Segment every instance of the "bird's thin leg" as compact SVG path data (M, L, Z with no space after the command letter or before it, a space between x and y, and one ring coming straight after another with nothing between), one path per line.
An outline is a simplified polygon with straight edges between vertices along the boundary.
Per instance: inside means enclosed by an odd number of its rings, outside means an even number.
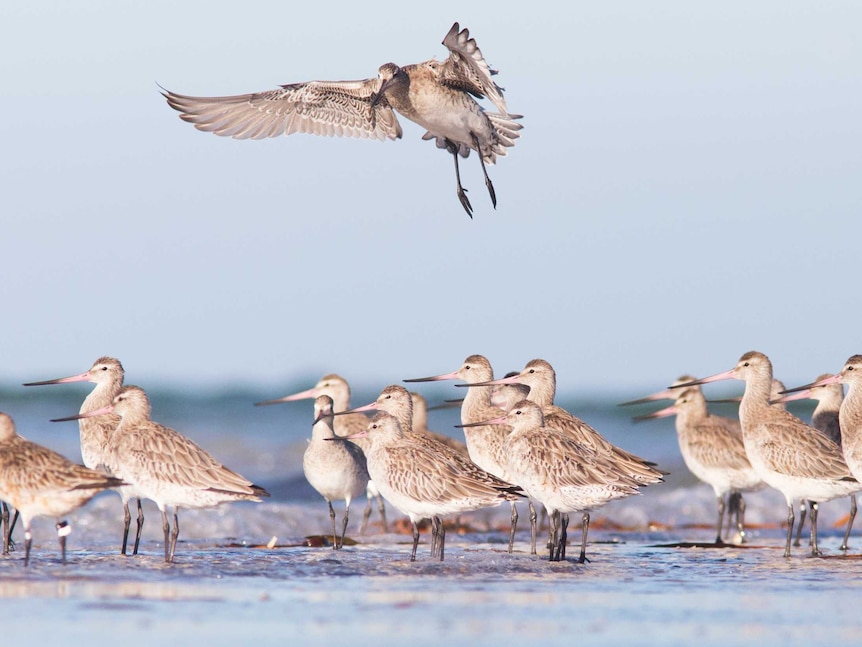
M584 513L582 519L582 536L581 549L578 562L582 564L589 561L586 557L586 548L588 532L589 532L590 517L589 513Z
M841 545L840 549L846 551L849 547L848 543L850 534L857 510L857 504L856 495L854 494L850 496L850 513L842 545Z
M61 563L65 565L66 563L66 538L71 532L71 527L66 520L56 523L61 553Z
M466 189L463 188L461 183L458 158L458 150L456 146L453 155L456 175L457 195L463 207L471 219L473 210L471 205L466 195Z
M124 530L121 548L121 555L127 555L127 545L131 519L131 515L128 503L128 501L123 501L124 518Z
M176 545L179 533L178 514L178 508L175 508L173 517L174 525L171 534L170 562L173 562L175 553Z
M516 506L514 500L511 503L511 527L510 531L509 540L508 550L509 554L513 554L513 549L518 518L518 514Z
M722 536L722 532L723 528L726 505L725 500L723 495L718 497L718 511L717 534L715 542L716 545L719 545L723 543Z
M806 500L802 500L800 504L799 524L798 525L793 545L797 547L801 545L801 536L804 525L806 519L808 503Z
M787 521L788 527L784 557L791 557L791 545L795 520L795 515L792 501L788 506L788 516Z
M811 501L810 506L809 519L810 517L810 536L811 556L821 556L822 554L818 547L817 532L817 520L819 508L819 503Z
M170 562L170 527L167 516L166 511L162 509L161 513L164 537L164 556L166 562Z
M536 543L537 539L537 513L532 501L528 501L530 515L531 531L531 555L536 555L537 553Z
M336 529L336 515L333 507L331 501L327 500L328 507L332 528L332 546L333 550L338 549L338 537Z
M6 503L2 503L2 514L3 536L3 544L2 555L9 555L9 547L11 530L10 527L10 515L8 506Z
M496 204L497 204L495 191L492 183L488 175L482 154L478 139L474 133L471 133L472 139L479 158L487 189L488 189L492 202L493 207L496 209Z
M740 543L744 543L747 541L744 522L746 506L744 498L741 492L735 493L737 503L736 518L737 529L740 539Z
M137 500L137 525L136 536L133 551L133 555L137 555L139 548L142 530L144 522L144 515L143 513L141 500L139 497Z
M444 561L445 547L445 537L446 533L443 521L441 517L436 517L437 523L437 540L436 540L439 559L440 561Z
M419 538L419 533L418 522L412 522L413 538L413 544L411 553L411 557L410 561L412 562L416 561L416 554L418 546Z
M359 535L364 535L367 527L368 521L370 517L372 510L372 497L368 495L366 505L363 513L363 517L359 531Z
M348 524L349 510L349 503L347 500L345 503L345 509L344 516L342 522L342 530L339 545L342 549L344 545L344 540L346 533L346 529Z
M568 513L563 513L561 516L561 529L559 546L558 557L558 561L565 561L566 556L567 534L567 528L569 521Z
M29 559L31 550L32 540L32 535L29 528L28 524L25 524L25 554L24 565L26 568L29 564Z
M431 540L430 544L431 552L431 557L433 558L437 556L438 544L438 519L436 516L430 518L431 524Z
M556 554L558 542L557 540L560 521L560 512L555 511L549 515L550 538L549 545L549 561L558 561Z
M388 527L384 502L383 497L378 493L376 496L376 498L384 534L388 532Z
M9 524L4 533L4 554L8 554L9 551L15 550L15 543L12 537L13 532L19 517L19 512L16 508L12 517L11 524Z

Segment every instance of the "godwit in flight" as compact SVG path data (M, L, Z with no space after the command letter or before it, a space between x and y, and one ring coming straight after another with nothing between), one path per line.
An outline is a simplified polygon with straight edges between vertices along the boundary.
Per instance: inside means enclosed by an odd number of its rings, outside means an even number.
M500 87L491 78L497 72L489 67L473 38L455 22L442 42L450 52L444 62L434 59L402 67L388 62L379 67L377 78L353 81L314 81L284 85L275 90L225 97L195 97L162 90L169 105L181 113L181 118L201 130L238 139L261 139L300 132L328 136L342 136L383 140L400 138L402 133L395 111L426 129L423 139L436 141L437 146L452 154L455 162L457 196L471 219L473 209L461 184L458 157L467 157L471 150L477 152L492 203L496 208L496 195L485 164L495 164L497 156L505 156L519 135L521 116L509 113ZM488 112L474 99L487 97L499 112Z

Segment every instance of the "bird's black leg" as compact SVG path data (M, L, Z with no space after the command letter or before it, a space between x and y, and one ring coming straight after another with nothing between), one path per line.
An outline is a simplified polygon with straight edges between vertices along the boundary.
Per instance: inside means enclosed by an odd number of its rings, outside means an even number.
M411 553L411 557L410 561L415 563L416 559L416 554L420 535L418 525L416 522L412 522L413 538L413 544Z
M529 501L529 505L531 529L531 555L536 555L537 553L536 543L537 537L537 514L534 506L532 502L533 501Z
M124 530L122 543L121 548L121 555L127 555L127 545L131 519L131 514L129 508L128 501L123 501L124 517Z
M851 502L849 518L845 532L844 539L840 549L845 551L849 549L848 543L850 534L857 511L857 504L856 495L854 494L850 496L850 502Z
M582 536L581 549L578 561L580 563L584 563L589 561L586 557L586 547L590 521L590 517L589 513L584 513L582 519Z
M717 533L715 543L717 545L723 544L722 535L726 505L724 495L718 497L718 512Z
M508 553L511 554L513 553L513 549L515 537L518 518L518 514L516 506L513 500L511 503L511 525L508 548Z
M137 500L137 512L138 510L136 536L133 551L133 555L137 555L139 547L144 520L144 515L142 509L142 505L141 500L139 497Z
M806 518L809 502L803 499L800 504L799 524L798 525L793 545L797 547L801 545L801 536L804 525Z
M488 189L492 202L494 208L496 209L496 204L497 204L495 191L492 183L488 175L479 144L478 139L475 134L471 133L472 139L479 158L487 189Z
M71 527L66 520L56 523L56 527L58 534L59 543L61 551L61 560L62 564L66 565L66 537L71 533Z
M466 195L466 191L462 186L460 176L458 157L458 150L456 146L453 152L456 176L457 194L462 205L470 218L472 219L472 215L473 209Z

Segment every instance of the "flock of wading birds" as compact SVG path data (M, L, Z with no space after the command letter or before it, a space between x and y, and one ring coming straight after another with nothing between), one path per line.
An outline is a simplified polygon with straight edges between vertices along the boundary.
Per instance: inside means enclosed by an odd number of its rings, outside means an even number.
M553 403L557 380L552 366L542 358L529 361L523 370L495 380L488 359L473 354L454 372L404 382L461 380L468 389L460 409L465 443L427 430L424 400L399 385L388 385L374 402L351 410L349 384L337 375L326 375L311 389L257 405L314 399L313 433L302 460L307 481L328 501L334 550L343 546L351 500L366 492L368 499L363 530L375 496L383 516L383 499L411 519L413 531L411 562L416 558L420 520L431 519L431 554L443 560L445 547L444 517L509 502L512 510L509 552L513 550L517 518L516 502L526 500L530 510L532 554L536 554L536 502L544 506L550 518L549 561L566 560L568 513L583 514L579 562L585 562L590 513L610 501L639 493L641 487L660 482L663 474L655 465L612 444L584 422ZM760 352L748 352L731 370L700 380L684 375L666 390L625 404L670 399L674 405L635 419L675 415L680 448L688 469L714 489L719 507L716 543L721 545L725 508L736 515L739 542L745 540L742 493L770 485L785 496L789 510L785 556L790 556L796 501L810 509L811 553L817 556L817 504L848 495L852 512L841 548L845 550L856 508L855 493L862 488L862 355L852 356L839 374L826 374L807 386L776 392L770 360ZM125 509L122 554L126 554L131 520L129 501L137 498L138 518L133 554L138 552L143 521L141 499L154 500L162 515L165 561L173 561L178 533L178 508L206 508L233 501L259 501L269 493L228 468L179 432L151 421L148 397L139 386L124 386L124 369L117 359L102 356L85 373L24 386L90 381L96 385L76 415L53 421L79 420L83 466L18 435L10 416L0 413L0 498L3 502L4 554L8 554L12 527L19 513L25 529L25 566L31 553L30 521L37 516L55 517L63 560L70 527L62 518L106 488L119 492ZM710 414L700 384L732 378L746 381L737 421ZM805 397L818 400L811 426L784 410L784 402ZM344 499L346 505L339 534L332 501ZM17 511L11 521L7 503ZM364 412L378 411L370 420Z

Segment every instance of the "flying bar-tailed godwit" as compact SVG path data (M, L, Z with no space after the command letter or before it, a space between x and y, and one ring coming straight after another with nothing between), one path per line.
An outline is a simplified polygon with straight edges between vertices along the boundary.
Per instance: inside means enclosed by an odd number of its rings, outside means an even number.
M521 116L508 113L502 90L491 78L497 72L489 67L473 38L455 22L443 40L450 54L444 61L430 60L417 64L401 66L391 63L382 64L376 78L353 81L314 81L284 85L280 89L242 95L218 97L192 97L162 89L169 105L181 113L181 118L201 130L238 139L261 139L300 132L328 136L342 136L383 140L400 138L402 133L395 111L428 130L422 139L434 139L438 147L452 154L455 162L457 196L471 219L473 209L461 184L458 157L467 157L471 150L477 152L492 203L496 208L496 193L484 165L495 163L497 156L505 156L519 135ZM487 112L474 98L489 98L499 112Z

